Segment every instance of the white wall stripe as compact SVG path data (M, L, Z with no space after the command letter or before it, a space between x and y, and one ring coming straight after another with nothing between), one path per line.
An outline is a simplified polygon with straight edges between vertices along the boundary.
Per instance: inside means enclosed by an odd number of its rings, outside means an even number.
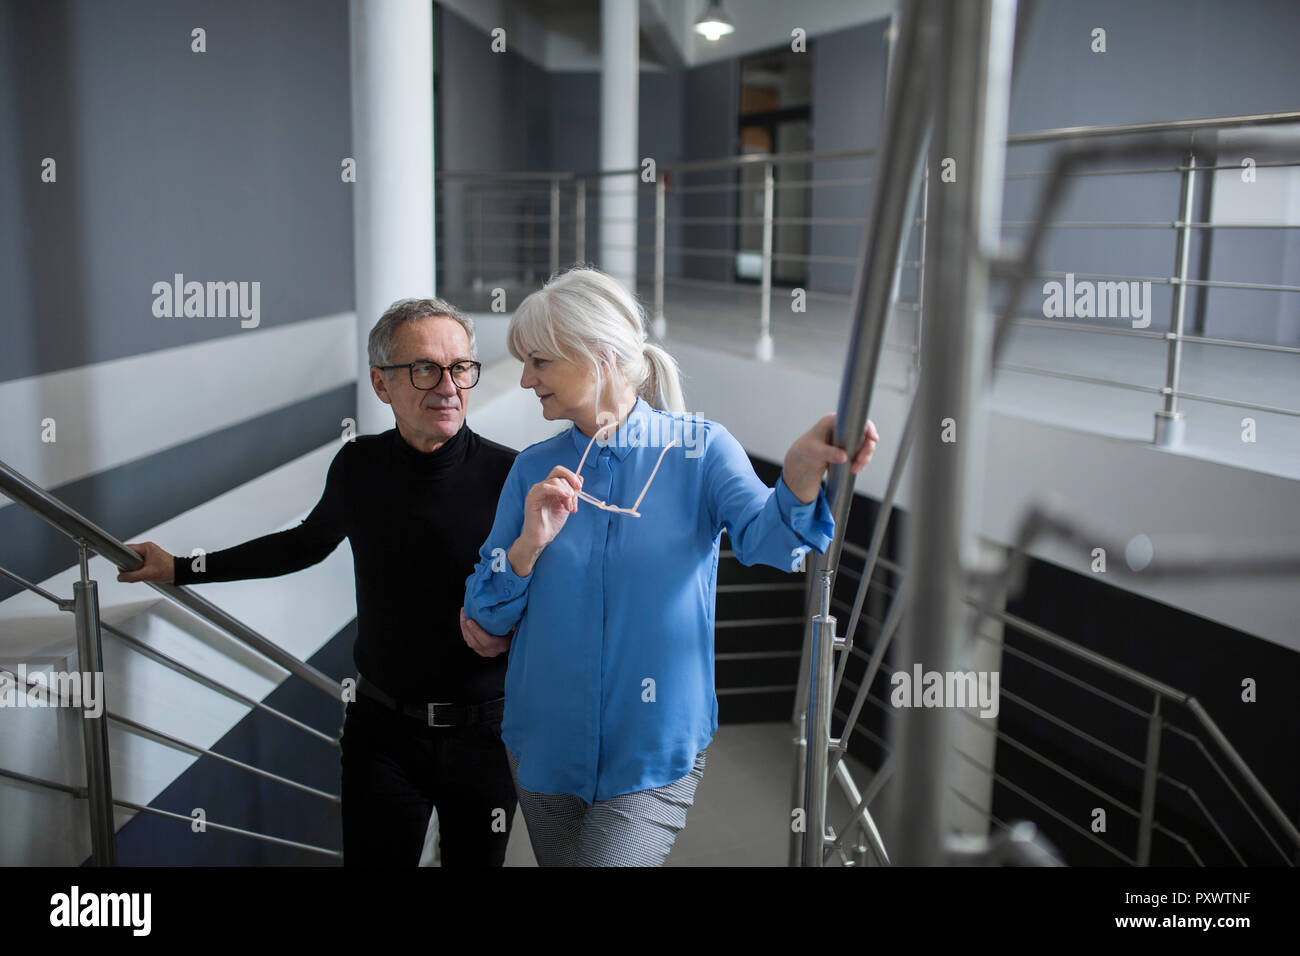
M212 340L0 383L0 459L45 488L55 487L133 461L354 381L354 313L341 313L270 328L252 329ZM55 442L42 442L42 420L55 419Z

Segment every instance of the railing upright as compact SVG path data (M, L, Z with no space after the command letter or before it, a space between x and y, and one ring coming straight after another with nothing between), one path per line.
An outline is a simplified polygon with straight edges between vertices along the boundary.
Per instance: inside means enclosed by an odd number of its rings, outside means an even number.
M929 107L934 49L934 21L943 16L938 4L912 3L904 7L889 86L889 98L868 223L854 291L850 345L846 356L835 423L834 443L843 449L864 432L892 302L897 295L895 264L914 211L931 112ZM813 622L821 597L809 587L805 632L795 702L795 723L809 730L805 746L796 745L796 761L810 765L797 767L796 779L826 777L830 736L812 737L819 701L810 691L813 648L816 628ZM854 477L846 465L831 465L827 495L838 533L825 553L815 557L810 584L837 569L853 496ZM826 833L791 831L791 860L809 859L809 840L824 853ZM813 796L796 782L796 794L806 802Z
M1182 173L1175 257L1175 282L1173 290L1164 394L1164 408L1155 413L1155 444L1164 447L1176 447L1181 445L1185 429L1185 416L1178 408L1178 393L1180 388L1182 351L1187 298L1192 219L1195 199L1196 154L1190 150L1186 157L1186 165Z
M982 411L976 400L992 328L986 305L990 261L997 253L1016 0L983 0L944 6L933 22L940 28L932 157L954 164L955 177L934 195L934 226L929 235L933 265L928 271L926 296L932 312L917 399L919 430L912 501L927 503L911 513L909 523L909 567L925 570L908 578L912 585L896 665L907 673L917 666L944 674L951 670L964 619L965 563L974 544L969 503L979 501ZM895 858L904 865L939 865L946 861L944 767L949 757L949 714L943 708L905 708L894 721L893 741L899 751L898 792L907 795L907 808L898 807L893 834ZM957 422L964 436L953 442L944 440L939 429L943 421Z
M482 197L481 193L474 185L470 184L473 224L472 238L474 249L474 273L473 288L477 291L483 288L484 265L483 260L483 230Z
M1148 723L1140 811L1140 819L1136 860L1138 866L1145 867L1150 865L1151 848L1159 772L1159 757L1163 723L1161 711L1162 696L1158 693L1154 696L1152 710L1148 718Z
M666 320L664 310L665 259L666 203L666 172L660 171L656 177L655 192L654 245L654 301L653 330L655 335L662 340L666 335Z
M549 197L549 257L550 275L555 275L560 270L560 183L558 178L552 178L550 182Z
M580 264L585 262L586 256L586 180L579 178L575 185L574 238L575 251L574 256L574 261Z
M831 692L833 669L833 654L836 644L836 619L831 613L831 568L819 570L820 610L813 622L814 637L811 655L808 718L809 741L818 748L820 759L810 759L806 761L804 791L806 798L806 831L801 862L804 867L822 867L826 850L827 747L830 737L830 715L833 704ZM823 839L814 839L819 833Z
M918 224L919 233L918 244L918 264L916 284L917 292L913 361L909 367L909 374L919 381L920 371L921 348L924 318L924 289L926 262L926 245L930 178L928 162L923 172L920 216ZM914 381L909 381L909 386L913 385Z
M762 220L762 261L760 315L760 334L756 349L757 358L761 361L771 361L773 357L773 341L770 333L773 255L774 175L774 167L772 162L764 163L763 172Z
M97 866L116 866L116 847L110 761L108 742L108 707L102 706L98 715L92 715L86 708L82 708L82 730L93 864ZM87 541L78 539L80 580L73 583L74 607L78 652L78 665L82 680L104 679L97 582L89 577ZM101 685L101 701L105 691Z

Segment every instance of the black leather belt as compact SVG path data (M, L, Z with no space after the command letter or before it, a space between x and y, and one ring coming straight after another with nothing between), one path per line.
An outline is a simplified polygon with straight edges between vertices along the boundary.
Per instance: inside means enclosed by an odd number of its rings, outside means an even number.
M391 697L363 676L358 675L357 690L386 707L419 721L430 727L447 727L460 726L501 719L504 711L504 697L495 700L469 705L459 705L448 703L404 704Z

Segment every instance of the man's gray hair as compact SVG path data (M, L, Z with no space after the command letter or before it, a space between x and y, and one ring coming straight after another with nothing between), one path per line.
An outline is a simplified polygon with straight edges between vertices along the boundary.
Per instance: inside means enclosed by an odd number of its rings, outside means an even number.
M370 332L368 340L368 358L370 366L381 366L393 364L393 351L397 330L408 322L428 317L445 316L458 322L466 330L470 348L470 359L478 359L475 331L472 320L453 305L439 298L399 300L389 307Z

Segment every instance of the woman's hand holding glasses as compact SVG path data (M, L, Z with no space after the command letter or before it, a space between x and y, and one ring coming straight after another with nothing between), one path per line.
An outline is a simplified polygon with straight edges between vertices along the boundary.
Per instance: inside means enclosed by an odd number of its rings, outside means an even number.
M520 534L508 552L508 559L514 572L521 577L527 576L540 553L553 540L565 523L569 514L577 511L578 493L582 486L582 478L570 470L557 464L544 480L534 485L527 494L524 505L524 521Z

